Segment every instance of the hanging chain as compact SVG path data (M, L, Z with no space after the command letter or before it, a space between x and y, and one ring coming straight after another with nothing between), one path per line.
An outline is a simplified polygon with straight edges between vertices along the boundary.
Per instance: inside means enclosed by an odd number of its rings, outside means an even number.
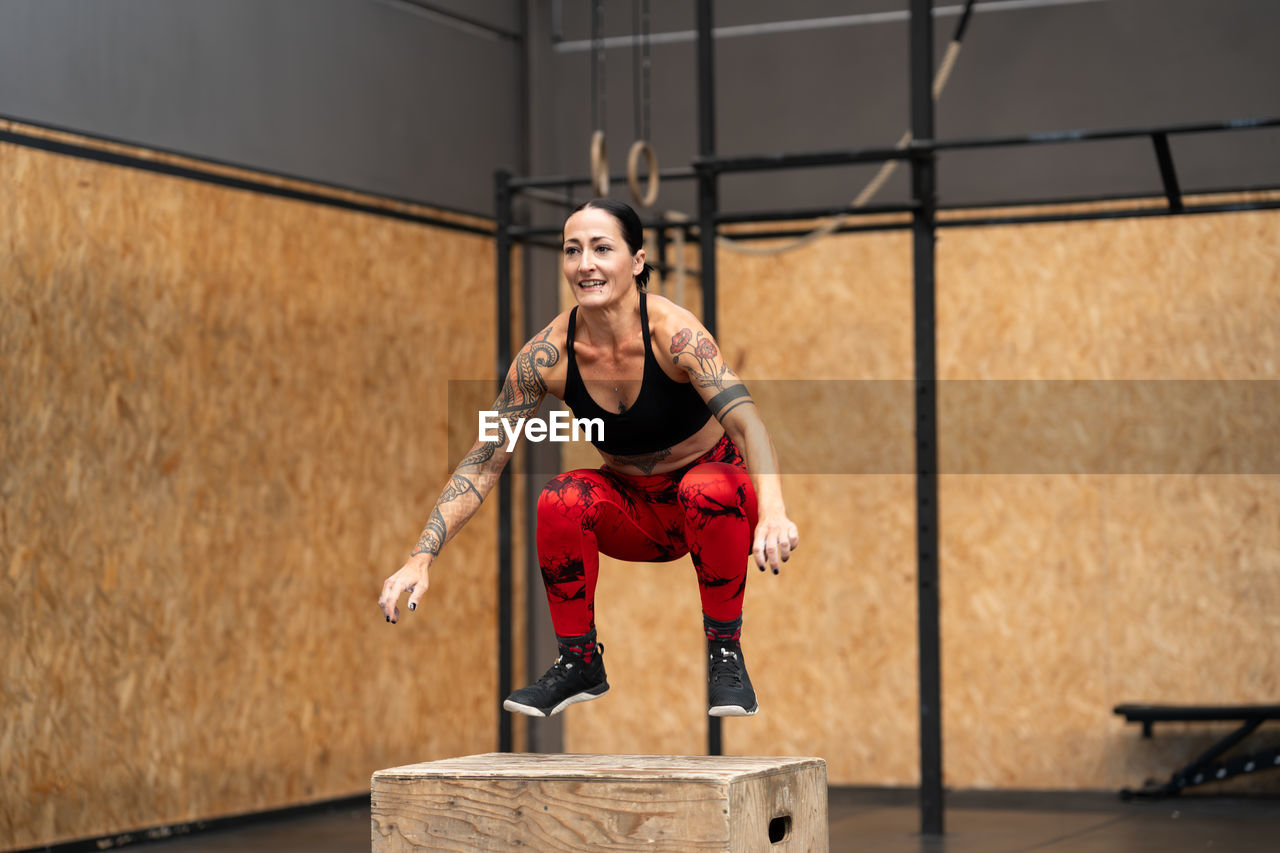
M650 137L650 73L651 69L649 25L649 0L633 0L633 29L635 33L633 40L633 94L634 132L637 139L649 141Z
M633 133L637 139L643 138L642 129L642 122L640 52L641 45L639 36L640 24L640 11L639 0L633 0L633 28L632 49L633 117Z
M649 25L649 0L633 0L633 110L636 138L629 149L627 170L628 184L636 201L644 207L650 207L657 201L659 181L657 157L650 138L651 101L650 92L651 63ZM640 188L639 169L642 158L648 165L648 188L643 193Z
M593 130L603 130L606 119L606 108L607 98L605 94L607 83L605 76L604 21L604 0L595 0L592 9L591 77L592 117Z
M640 28L642 49L642 84L643 120L640 132L640 138L651 142L650 131L650 74L651 70L650 39L649 0L641 0L642 15Z

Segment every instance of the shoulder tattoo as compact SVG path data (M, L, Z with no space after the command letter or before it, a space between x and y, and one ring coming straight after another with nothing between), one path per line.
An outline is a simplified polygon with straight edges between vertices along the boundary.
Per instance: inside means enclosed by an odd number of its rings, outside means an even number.
M719 350L710 335L700 329L695 335L689 327L683 327L672 338L670 346L673 363L685 368L690 374L694 382L703 387L714 387L721 390L725 389L729 381L737 377L731 369L719 359Z
M547 385L542 375L543 370L556 364L560 358L560 349L550 341L552 326L549 325L525 345L517 355L493 407L501 419L514 421L531 416L537 409L547 390ZM462 460L462 464L483 464L494 456L501 443L497 441L479 446Z

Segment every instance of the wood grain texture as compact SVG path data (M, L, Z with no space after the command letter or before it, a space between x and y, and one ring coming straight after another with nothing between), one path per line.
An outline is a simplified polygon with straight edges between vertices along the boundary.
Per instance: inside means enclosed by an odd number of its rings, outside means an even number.
M786 769L823 766L822 759L792 756L730 756L560 753L552 754L486 753L460 757L442 759L378 771L375 775L379 779L402 778L460 778L489 779L493 778L606 780L679 779L683 780L726 781L774 774Z
M0 459L0 767L0 849L304 803L362 791L374 767L491 746L496 723L493 507L487 507L437 564L425 609L393 629L375 607L382 580L403 563L447 474L447 379L483 377L493 360L492 242L488 239L0 144L0 303Z
M939 243L939 371L944 380L1013 379L997 387L1009 408L972 402L982 382L963 382L945 390L940 415L945 467L993 472L942 477L943 655L947 782L958 787L1114 789L1169 775L1226 732L1222 726L1171 726L1147 741L1111 711L1124 702L1242 703L1275 701L1280 644L1272 603L1280 599L1280 521L1272 510L1280 477L1256 472L1276 432L1253 431L1253 419L1280 416L1251 382L1280 378L1280 216L1270 212L990 229L948 229ZM1099 406L1063 405L1062 379L1089 383ZM1023 449L1071 448L1041 474L998 473L1038 465ZM1273 774L1233 781L1223 788L1275 791ZM1256 742L1276 739L1263 729Z
M938 371L941 379L1232 379L1274 379L1280 376L1280 326L1273 321L1280 308L1280 214L1263 212L976 229L947 229L938 242Z
M658 785L643 783L608 783L506 780L500 781L453 780L445 784L403 781L387 784L375 791L372 812L372 849L377 853L401 853L405 851L504 851L517 850L614 851L653 850L668 853L726 850L728 832L724 786L717 782Z
M425 849L454 851L561 850L733 851L797 850L825 851L827 834L825 767L821 759L626 755L520 755L486 754L378 771L372 778L372 840L375 853L398 853ZM769 842L769 821L778 816L793 817L787 840L777 845Z
M788 765L786 771L751 777L731 785L729 790L730 832L729 850L753 853L826 853L829 848L828 814L826 769L823 763L812 762L797 766ZM776 835L770 831L777 822Z

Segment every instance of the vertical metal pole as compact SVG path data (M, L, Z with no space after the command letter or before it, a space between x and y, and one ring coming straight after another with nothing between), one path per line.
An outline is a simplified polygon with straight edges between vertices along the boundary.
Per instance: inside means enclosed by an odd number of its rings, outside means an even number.
M700 258L700 278L702 293L702 323L712 335L716 335L716 292L717 288L715 215L718 208L718 174L712 169L698 168L698 191ZM716 154L715 83L712 0L697 0L697 35L699 156L712 157Z
M511 715L501 710L502 703L512 688L513 633L512 490L510 466L503 470L498 487L499 517L498 526L498 702L498 751L511 752L513 748L513 727ZM512 305L510 228L512 221L511 173L500 170L495 174L496 204L496 276L497 280L496 339L497 379L501 387L512 358L509 323Z
M935 160L933 150L924 150L912 158L912 194L918 205L913 218L915 407L916 411L917 555L919 674L920 788L921 832L927 835L943 834L943 813L939 604L937 402L935 295ZM932 0L910 0L910 90L912 134L917 143L932 142L934 136L932 6Z
M537 501L548 472L560 471L560 445L553 442L533 443L524 444L524 491L514 499L521 501L524 511L523 583L525 621L523 667L525 677L538 675L556 655L556 646L536 550ZM541 12L542 0L521 0L522 68L521 116L526 132L519 169L523 175L535 174L542 153L534 121L546 113L542 97L546 88L548 54L536 48L555 38L547 29L547 17ZM543 251L526 242L518 255L523 271L523 340L531 339L558 310L559 291L554 278L546 285L534 260ZM563 714L547 718L513 717L517 736L524 729L526 751L536 753L557 753L563 751ZM512 223L528 224L528 208L512 210ZM545 401L540 414L545 416L549 407ZM518 203L519 193L512 193L512 203Z
M672 295L670 270L668 249L669 241L666 225L660 225L654 229L655 237L655 243L654 247L663 282L663 295L670 299Z
M710 168L698 167L699 244L700 248L700 279L702 294L702 323L712 335L716 335L716 235L715 216L718 205L718 174ZM697 27L697 42L699 155L705 157L715 156L715 85L712 0L698 0L696 13ZM708 717L708 755L722 755L723 751L721 719L717 717Z

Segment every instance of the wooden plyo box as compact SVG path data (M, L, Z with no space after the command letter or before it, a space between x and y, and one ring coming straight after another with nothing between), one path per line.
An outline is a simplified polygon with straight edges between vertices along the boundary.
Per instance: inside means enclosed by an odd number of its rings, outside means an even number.
M653 851L657 853L825 853L829 850L826 763L821 758L534 754L491 753L392 768L374 773L372 781L372 853L404 853L408 851Z

